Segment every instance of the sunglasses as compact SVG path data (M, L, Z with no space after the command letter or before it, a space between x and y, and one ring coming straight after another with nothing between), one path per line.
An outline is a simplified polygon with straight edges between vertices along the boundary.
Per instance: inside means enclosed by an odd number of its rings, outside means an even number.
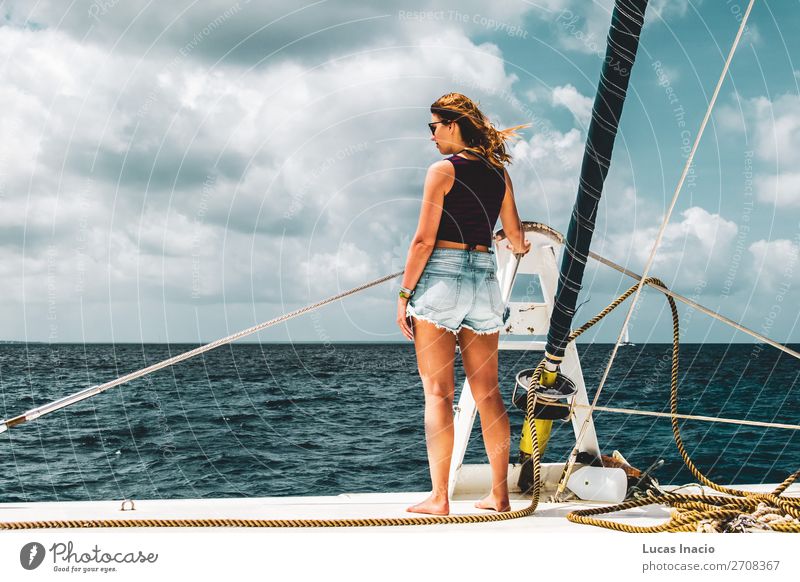
M443 120L441 121L428 123L428 126L433 136L435 133L436 127L434 127L438 124L448 124L451 122L447 120Z

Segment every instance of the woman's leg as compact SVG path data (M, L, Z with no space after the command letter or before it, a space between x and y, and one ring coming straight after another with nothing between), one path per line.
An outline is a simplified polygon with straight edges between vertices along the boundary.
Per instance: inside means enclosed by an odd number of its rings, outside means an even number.
M498 379L498 341L499 333L487 334L477 334L466 328L462 328L458 336L465 372L479 412L483 437L492 472L492 493L484 499L476 503L476 507L506 512L510 509L507 479L510 444L510 427L505 405L499 390Z
M453 416L455 335L426 321L414 318L413 323L414 339L419 371L424 386L425 406L424 416L426 440L432 485L432 493L426 500L407 509L412 512L441 515L449 514L448 481L454 439Z

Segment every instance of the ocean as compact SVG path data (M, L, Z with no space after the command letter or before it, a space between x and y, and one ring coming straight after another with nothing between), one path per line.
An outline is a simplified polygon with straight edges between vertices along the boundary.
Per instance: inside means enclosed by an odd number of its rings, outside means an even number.
M0 434L0 502L119 499L331 495L348 492L426 491L430 488L423 425L423 394L412 344L238 344L220 348ZM746 344L682 344L678 411L684 413L797 424L800 420L800 364L771 347ZM3 419L93 385L98 384L196 347L183 344L1 344L0 349L0 393ZM682 422L682 438L695 464L712 480L734 484L779 482L800 467L800 435L794 430L687 421ZM633 465L643 469L662 458L666 463L653 475L663 484L684 484L695 480L684 466L673 440L669 420L598 412L594 421L603 453L619 450ZM600 399L601 405L669 412L670 344L649 344L621 348ZM500 387L508 405L512 429L512 462L516 460L523 413L509 405L517 371L537 365L542 353L509 351L500 353ZM612 345L579 343L579 351L591 400ZM571 424L556 421L544 462L564 461L575 441ZM464 462L487 463L477 421ZM456 356L456 397L465 377Z

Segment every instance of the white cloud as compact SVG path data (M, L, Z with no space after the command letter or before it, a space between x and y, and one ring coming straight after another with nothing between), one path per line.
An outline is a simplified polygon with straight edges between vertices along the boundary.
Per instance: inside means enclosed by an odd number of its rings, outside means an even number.
M328 253L324 252L315 253L300 264L301 271L305 276L313 295L331 294L331 291L356 286L365 282L375 275L374 257L366 250L361 248L350 242L345 242L340 245L335 252Z
M2 308L7 337L46 339L46 305L54 281L60 321L77 317L79 300L85 303L88 317L108 317L114 308L114 330L140 328L146 336L181 309L183 327L171 340L194 339L196 307L220 306L241 318L244 311L292 308L403 267L407 240L416 225L424 170L437 156L425 128L429 103L446 91L459 90L482 101L483 110L500 126L534 122L524 139L511 145L514 164L510 168L522 217L564 229L574 200L586 134L578 128L555 128L543 116L549 104L567 107L579 121L587 119L590 101L571 85L528 89L525 103L514 99L518 78L495 43L475 44L468 34L490 32L485 24L452 19L400 19L396 10L357 2L323 3L265 27L276 17L295 9L294 4L241 3L241 8L205 34L205 27L236 2L172 3L140 12L132 3L116 3L96 18L86 18L92 2L13 2L11 26L0 27L0 52L10 57L0 65L0 289L8 299ZM600 232L640 258L647 232L629 241L631 224L652 224L652 211L631 219L639 209L625 163L614 166L606 190L614 192L615 218ZM705 254L700 237L730 238L730 223L712 214L695 212L681 222L685 231L670 231L666 246L670 262L678 263L681 243L703 249L686 259L699 270ZM579 3L560 1L502 3L489 9L485 3L460 3L461 15L484 15L513 26L531 17L554 18L554 12ZM20 319L20 303L42 316L36 326ZM82 340L79 323L69 330L65 322L59 340ZM412 2L403 9L450 8L440 2ZM106 327L92 320L93 340L103 340ZM216 314L228 332L241 326ZM26 29L14 28L31 16Z
M800 96L788 94L777 97L774 102L765 97L754 98L746 102L745 111L749 117L747 121L754 133L756 154L760 159L771 162L796 166L800 161Z
M776 175L759 175L758 181L755 189L758 200L765 202L769 202L780 208L795 208L800 207L800 172L787 172Z
M732 96L737 105L727 104L720 109L717 118L724 129L738 134L754 152L754 181L757 200L774 204L777 208L788 208L800 206L800 174L796 171L800 161L800 96L786 93L773 100L763 96L750 99L741 99L736 95Z
M757 274L758 285L763 292L774 294L779 291L782 285L786 286L795 287L800 283L800 265L798 265L798 257L800 253L800 247L797 240L793 241L786 239L778 239L773 241L759 240L748 246L754 262L754 268L753 272Z
M695 286L699 280L705 282L710 289L721 284L723 274L726 270L738 229L737 225L717 214L695 206L681 212L681 221L674 221L667 225L649 274L662 278L669 284L672 279L677 290ZM651 225L613 234L602 245L601 252L640 272L648 260L658 234L659 225Z
M678 17L682 17L687 14L689 5L689 0L656 0L648 4L648 18L652 19L657 16L662 19L665 19L673 16ZM699 0L694 3L698 4L703 0Z
M449 28L471 34L510 30L521 26L526 13L547 19L550 10L560 7L564 0L547 0L538 6L527 2L503 2L489 7L477 0L463 0L456 6L443 0L406 0L401 4L366 3L358 0L338 0L334 2L311 2L301 6L288 0L255 1L249 0L176 0L165 3L142 3L113 0L76 0L67 4L54 0L10 0L4 4L5 17L14 25L57 29L84 43L112 47L116 53L125 52L140 57L169 59L184 54L211 62L262 64L284 59L313 64L329 58L333 46L339 54L355 52L361 47L399 44Z
M742 109L741 96L735 92L730 95L730 103L719 103L713 113L715 123L722 129L732 132L740 133L744 135L747 131L747 127L745 123L745 118L742 113Z
M552 101L553 105L566 107L570 111L581 126L587 128L591 116L592 106L592 100L588 97L579 93L575 87L570 84L553 88L552 93Z
M23 300L31 306L48 302L48 286L57 286L57 303L72 316L79 301L97 304L174 302L179 305L316 300L336 282L347 286L388 272L398 258L386 251L415 228L424 169L438 156L427 134L428 105L444 92L481 83L510 94L516 77L506 72L500 49L490 43L476 45L454 26L440 26L432 37L415 28L413 42L396 49L364 50L310 67L288 59L247 70L223 63L213 68L194 58L109 50L98 43L81 43L62 29L23 30L8 26L0 28L0 50L11 57L3 63L0 102L5 121L0 127L0 191L3 206L1 248L5 256L2 287L10 309ZM28 328L14 315L5 336L45 339L46 319ZM497 110L486 110L494 120L520 118L505 101L495 100ZM65 323L59 340L82 340L80 328L73 327L68 338ZM342 262L356 261L356 271L339 272Z
M533 129L534 135L528 140L515 143L511 150L514 162L508 171L515 185L515 197L522 220L534 220L550 224L556 228L564 228L569 218L569 210L574 202L584 143L583 134L577 129L561 132L545 124Z

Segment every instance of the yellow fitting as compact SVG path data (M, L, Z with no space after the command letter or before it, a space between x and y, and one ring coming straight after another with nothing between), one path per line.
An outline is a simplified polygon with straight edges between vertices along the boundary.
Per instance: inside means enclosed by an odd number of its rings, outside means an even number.
M537 436L537 441L540 458L543 456L549 440L552 428L553 420L534 419ZM523 423L522 433L520 441L520 451L532 456L532 433L527 418Z
M557 371L549 371L545 369L542 369L540 377L540 384L543 386L554 386L557 378Z

